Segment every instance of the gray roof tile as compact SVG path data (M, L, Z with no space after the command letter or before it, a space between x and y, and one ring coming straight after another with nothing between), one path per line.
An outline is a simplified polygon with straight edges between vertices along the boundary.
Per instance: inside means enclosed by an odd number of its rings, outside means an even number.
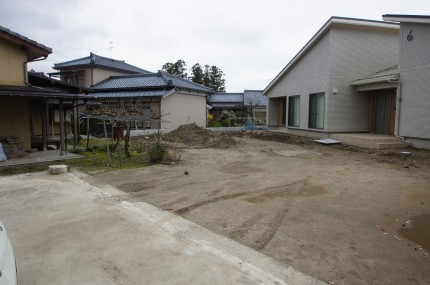
M59 70L63 69L79 67L88 66L95 66L103 68L118 70L127 72L131 73L142 74L147 74L152 73L148 71L129 64L124 61L117 60L100 56L90 52L90 56L77 59L60 63L54 64L54 69Z
M267 97L262 95L262 90L245 90L244 93L244 105L249 105L251 104L255 106L266 106L267 104Z
M225 103L236 103L243 104L243 93L216 93L209 96L209 102L210 104Z
M119 91L115 92L115 91L110 92L92 93L91 95L95 98L126 98L147 97L157 97L162 96L168 93L170 91L166 90L150 90L148 91Z
M179 78L179 77L162 72L157 73L143 74L138 75L120 76L113 76L93 86L91 90L95 92L101 92L101 90L119 90L134 90L138 89L140 90L149 88L152 89L156 88L171 89L175 87L180 88L190 89L207 93L213 93L212 89L192 82L188 80Z
M351 85L354 86L364 85L371 84L386 82L399 79L399 75L398 66L396 65L391 67L377 72L363 78L358 79L352 82Z

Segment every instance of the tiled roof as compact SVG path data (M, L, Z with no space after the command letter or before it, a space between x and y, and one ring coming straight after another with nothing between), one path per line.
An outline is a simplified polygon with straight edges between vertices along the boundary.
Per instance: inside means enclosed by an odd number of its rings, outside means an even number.
M124 71L130 73L143 74L147 74L152 73L148 71L129 64L124 61L117 60L100 56L90 52L90 56L77 59L60 63L54 64L54 69L59 70L63 69L79 67L88 66L94 66L109 69Z
M396 65L394 66L389 68L375 73L360 79L356 80L351 83L352 86L366 85L369 84L382 83L399 79L399 75L398 66Z
M113 76L93 86L91 89L95 90L104 89L125 89L145 87L163 87L168 86L166 82L160 77L155 74L146 74L142 75L120 76Z
M100 92L100 90L113 90L117 91L122 90L133 90L140 89L140 90L149 88L152 89L156 88L171 89L175 87L179 88L190 89L207 93L213 93L212 89L192 82L188 80L180 78L176 76L168 74L164 72L160 72L156 73L144 74L139 75L119 76L113 76L95 85L91 89L95 92Z
M244 94L242 93L216 93L209 96L209 102L212 106L212 104L223 103L236 103L243 104L243 98Z
M10 35L21 40L36 46L47 51L48 53L52 53L52 49L46 46L28 38L10 30L4 27L0 26L0 31L2 32Z
M245 90L244 93L244 105L249 105L251 104L255 106L266 106L267 104L267 97L262 95L262 90Z
M163 96L169 92L168 90L150 90L146 91L121 91L113 92L115 91L110 92L92 93L95 99L96 98L124 98L145 97L158 97Z

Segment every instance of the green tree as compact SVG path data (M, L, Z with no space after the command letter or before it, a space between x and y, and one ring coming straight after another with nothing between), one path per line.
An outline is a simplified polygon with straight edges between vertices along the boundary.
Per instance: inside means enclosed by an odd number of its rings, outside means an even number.
M202 68L199 63L197 63L191 67L191 76L188 78L195 83L199 84L204 85L204 72Z
M176 75L180 77L213 89L216 92L225 92L225 83L224 74L222 70L216 66L212 66L206 65L202 68L202 66L198 63L194 64L191 69L191 76L188 77L185 60L180 59L174 63L167 62L162 66L162 70L163 70L170 74Z
M212 88L214 91L219 92L225 92L225 79L223 79L224 74L221 69L220 69L216 66L211 66L209 69L209 82L210 82L208 87Z
M186 64L184 60L180 59L174 63L167 62L162 66L162 70L163 70L170 74L176 75L182 78L187 79L188 79L188 75L186 71L187 71Z

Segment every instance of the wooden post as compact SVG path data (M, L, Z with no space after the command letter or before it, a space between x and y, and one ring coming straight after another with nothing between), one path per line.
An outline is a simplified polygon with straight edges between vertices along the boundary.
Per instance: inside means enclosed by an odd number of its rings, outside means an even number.
M63 98L59 99L59 108L60 126L60 156L63 156L65 151L65 126L64 113Z
M90 119L91 118L87 117L87 139L86 150L88 150L89 148L90 130L91 132L90 127Z
M108 163L109 161L108 165L111 166L111 159L110 155L109 146L107 135L106 125L106 121L107 120L103 119L104 132L105 138L106 148L108 156Z
M47 118L47 101L44 99L42 103L41 117L42 123L42 149L43 151L47 151L47 125L48 127Z
M79 136L78 129L78 120L79 120L77 112L78 108L76 102L77 101L74 101L73 106L73 120L74 128L73 132L74 138L74 148L75 150L77 145L78 147L79 143L78 136Z

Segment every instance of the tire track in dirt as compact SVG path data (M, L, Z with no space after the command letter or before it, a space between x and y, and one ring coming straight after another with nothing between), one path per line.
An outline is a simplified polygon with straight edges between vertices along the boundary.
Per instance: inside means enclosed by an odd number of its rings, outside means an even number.
M170 207L176 204L178 204L185 201L189 200L189 197L181 197L177 199L167 203L161 205L160 208L164 209L165 210L170 210L172 209L167 209Z
M276 214L273 220L269 223L269 227L267 231L263 233L261 237L255 241L255 243L254 248L258 250L262 250L272 239L278 230L281 224L285 218L289 210L289 208L286 208L279 210Z
M221 196L217 197L207 200L202 201L191 205L186 207L184 207L174 211L175 214L181 215L186 213L197 208L216 202L220 201L225 200L236 198L241 196L249 194L250 193L244 192L239 192L241 193L237 193Z
M262 213L258 213L249 219L244 223L229 234L229 237L236 240L242 238L243 238L244 235L247 234L250 229L259 221L264 217L264 214Z

